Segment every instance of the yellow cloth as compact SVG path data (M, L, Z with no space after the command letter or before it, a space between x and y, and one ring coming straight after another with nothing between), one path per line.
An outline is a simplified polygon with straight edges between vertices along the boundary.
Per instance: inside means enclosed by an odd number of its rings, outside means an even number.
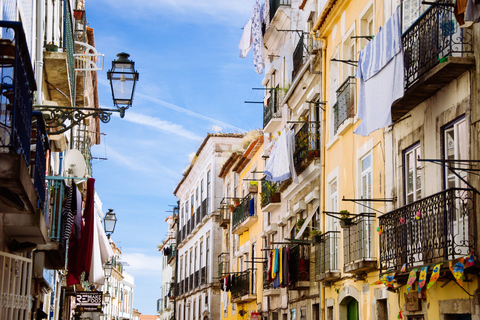
M276 273L274 271L275 254L276 251L275 250L271 250L273 251L272 256L272 269L271 273L272 279L275 279L276 277Z
M282 259L282 255L283 257L282 252L283 248L281 246L279 249L279 269L280 283L284 282L283 281L283 269L282 264L283 266Z

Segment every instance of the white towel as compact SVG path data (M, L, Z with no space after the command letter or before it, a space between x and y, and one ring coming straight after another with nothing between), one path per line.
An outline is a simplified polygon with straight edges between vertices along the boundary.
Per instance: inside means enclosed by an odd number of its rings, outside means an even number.
M252 45L252 19L249 19L243 30L243 33L239 44L240 54L240 58L245 58L251 49Z
M402 97L404 93L404 64L401 37L400 11L397 7L396 11L371 42L360 52L356 76L359 80L359 87L358 116L361 120L361 123L354 133L365 136L376 130L392 124L391 115L391 107L394 101Z
M291 177L290 169L290 165L288 156L287 141L287 134L285 128L283 128L281 134L273 148L265 167L264 172L267 181L277 182L281 182Z
M287 140L286 138L287 144L287 152L289 167L292 179L293 182L297 184L299 183L295 168L294 166L293 155L295 151L295 134L294 130L288 130L287 135Z

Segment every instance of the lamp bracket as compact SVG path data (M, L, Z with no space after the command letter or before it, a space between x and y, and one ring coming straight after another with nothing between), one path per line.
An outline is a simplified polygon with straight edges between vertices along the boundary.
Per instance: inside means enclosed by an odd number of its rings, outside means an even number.
M76 125L80 124L80 122L89 117L99 118L104 123L108 123L111 118L112 112L119 112L122 119L125 113L125 108L112 109L90 108L71 107L61 106L34 105L35 110L40 111L44 114L47 130L49 135L62 134ZM70 120L70 124L65 124L66 120Z

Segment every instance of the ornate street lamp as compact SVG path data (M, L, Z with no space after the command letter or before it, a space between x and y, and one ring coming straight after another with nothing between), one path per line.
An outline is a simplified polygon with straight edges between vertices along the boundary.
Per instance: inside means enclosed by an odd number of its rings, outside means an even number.
M139 78L139 74L134 70L134 62L128 59L130 55L123 52L118 54L117 55L118 59L112 62L112 69L107 72L107 78L109 79L111 87L114 105L121 110L119 115L123 118L125 109L127 109L131 106L136 83Z
M113 211L113 209L107 209L109 210L106 214L104 218L104 227L105 233L106 233L108 238L110 238L110 236L114 231L117 219L115 214Z
M113 268L112 263L109 261L107 261L104 266L104 276L105 278L109 278L111 275Z
M99 118L104 124L110 121L112 112L119 112L122 119L125 114L125 110L129 108L132 104L135 86L139 78L139 74L134 68L134 61L128 59L129 54L123 52L116 55L119 59L112 61L112 69L107 72L107 77L110 82L115 109L89 108L76 107L75 105L69 106L36 105L34 109L44 113L47 129L49 135L54 135L62 133L70 129L85 119L90 117Z
M111 296L109 292L107 291L104 295L104 299L107 304L111 301L110 300Z

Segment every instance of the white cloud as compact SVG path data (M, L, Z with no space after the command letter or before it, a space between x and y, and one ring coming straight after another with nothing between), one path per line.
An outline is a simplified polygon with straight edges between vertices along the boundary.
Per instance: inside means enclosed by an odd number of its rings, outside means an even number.
M148 126L157 130L169 133L183 137L192 140L201 140L203 138L177 124L162 120L158 118L129 111L125 116L125 120L135 123Z
M162 260L162 255L155 256L151 256L141 253L135 252L137 253L122 253L122 261L128 263L129 265L127 268L130 273L139 272L151 272L160 274L161 270Z

